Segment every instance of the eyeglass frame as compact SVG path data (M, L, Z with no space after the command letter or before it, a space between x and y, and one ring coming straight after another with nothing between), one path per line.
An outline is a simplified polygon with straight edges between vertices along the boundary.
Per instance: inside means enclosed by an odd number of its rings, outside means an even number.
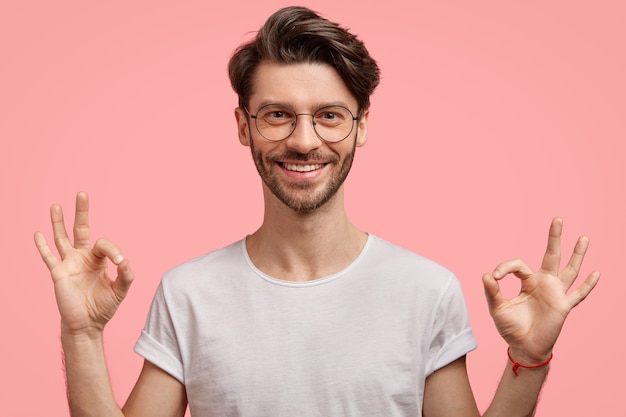
M258 133L266 140L270 142L280 142L286 140L293 134L296 129L298 121L298 116L305 115L313 116L311 121L313 129L319 139L327 143L337 143L341 142L349 137L354 129L354 122L360 120L362 116L361 111L359 111L358 116L355 116L350 109L342 105L326 105L318 108L312 113L297 113L294 109L287 105L276 103L268 103L261 106L254 115L248 110L247 105L242 107L249 117L255 120L255 126ZM351 129L344 138L336 141L330 141L322 137L318 132L316 128L316 124L314 117L319 111L328 108L332 108L334 107L339 107L348 111L352 118ZM295 119L290 133L285 137L281 139L275 140L267 138L260 130L258 124L258 115L261 110L269 106L281 106L293 112Z

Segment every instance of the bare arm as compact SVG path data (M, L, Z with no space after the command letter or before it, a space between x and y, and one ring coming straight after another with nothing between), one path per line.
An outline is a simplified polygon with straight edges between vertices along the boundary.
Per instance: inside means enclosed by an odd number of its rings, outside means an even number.
M447 416L470 417L480 417L468 378L465 357L462 357L432 374L426 381L424 397L423 416L428 417L443 417ZM503 375L491 405L483 416L524 417L533 415L541 388L548 371L548 367L544 367L519 372L519 376L515 376L512 371L511 364L507 361Z
M62 344L64 352L66 371L68 403L71 415L75 417L84 416L120 416L124 415L115 400L105 362L102 338L102 333L82 336L72 336L62 331Z
M138 380L123 409L126 416L141 416L150 417L154 416L169 417L183 417L187 406L187 400L185 388L179 381L164 371L148 361L144 361L144 365Z
M114 397L104 357L102 334L86 337L72 337L62 336L63 347L65 356L68 390L68 400L72 417L90 416L163 417L183 417L187 406L187 400L184 386L176 379L148 361L144 361L144 366L134 387L122 410L119 406Z
M112 317L127 294L134 277L128 263L117 246L106 239L99 239L91 248L90 243L88 215L89 207L87 193L79 193L76 198L76 211L73 232L73 245L67 234L61 207L57 205L52 206L50 211L55 244L60 257L53 255L43 234L38 231L35 235L35 243L44 262L50 271L61 318L61 336L64 353L67 378L68 400L72 417L99 416L125 416L114 397L104 357L103 340L104 327ZM178 417L183 415L186 404L183 386L172 377L159 370L151 369L142 373L133 392L144 392L129 399L129 412L126 416ZM110 260L117 266L117 277L114 281L108 276L107 265ZM168 397L170 405L152 408ZM156 388L151 395L146 395L144 386Z
M466 358L464 356L436 371L427 378L425 383L423 405L423 416L428 417L450 416L461 417L478 417L479 414L469 381L466 366Z
M513 371L511 362L507 360L503 376L490 406L484 415L490 417L528 417L534 415L538 397L550 365L544 365L552 356L552 350L569 312L587 297L599 280L599 272L592 272L580 287L568 294L579 273L588 245L588 239L584 237L579 238L573 253L564 269L559 272L561 257L560 239L562 230L562 220L556 217L551 224L546 252L539 271L534 272L522 261L518 259L499 264L492 274L483 275L483 282L490 311L499 332L509 345L511 357L518 363L530 367L542 365L533 369L520 368L516 375ZM479 416L469 384L464 360L458 360L436 372L427 379L424 397L424 417L442 417L451 415L472 417ZM497 282L512 273L521 280L521 292L513 299L504 299Z

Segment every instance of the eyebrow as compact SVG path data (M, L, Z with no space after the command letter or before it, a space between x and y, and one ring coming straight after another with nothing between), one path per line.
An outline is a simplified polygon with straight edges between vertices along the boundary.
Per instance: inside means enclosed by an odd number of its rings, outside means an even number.
M311 107L311 111L314 112L321 108L332 106L340 106L345 108L350 109L350 107L346 102L339 100L335 101L324 101L316 103L315 105ZM277 100L269 99L271 100L264 100L260 103L258 107L259 109L264 106L269 105L276 105L286 107L297 112L296 106L291 103Z

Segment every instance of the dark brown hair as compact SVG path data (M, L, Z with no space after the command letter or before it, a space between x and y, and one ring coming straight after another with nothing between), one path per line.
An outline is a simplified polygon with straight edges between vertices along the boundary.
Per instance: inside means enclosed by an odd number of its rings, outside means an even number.
M232 86L239 97L239 107L246 106L252 93L254 75L259 64L263 61L286 64L314 62L328 64L335 68L358 103L360 113L369 108L371 95L379 82L380 74L378 66L369 54L362 41L339 25L329 21L308 8L294 6L280 9L269 18L253 40L238 47L229 62L228 70Z

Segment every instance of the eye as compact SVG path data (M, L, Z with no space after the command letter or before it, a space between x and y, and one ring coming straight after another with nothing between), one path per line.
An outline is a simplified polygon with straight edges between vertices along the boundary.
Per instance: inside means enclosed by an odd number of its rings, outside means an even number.
M271 112L265 117L267 117L277 119L283 118L285 117L285 113L282 111L277 111L279 110Z
M290 110L286 108L274 105L269 105L259 110L258 117L267 123L273 125L277 125L292 122L295 118L294 113Z
M321 124L327 126L331 127L340 125L346 122L350 118L348 110L341 107L335 106L319 109L315 114L315 118L316 122Z

